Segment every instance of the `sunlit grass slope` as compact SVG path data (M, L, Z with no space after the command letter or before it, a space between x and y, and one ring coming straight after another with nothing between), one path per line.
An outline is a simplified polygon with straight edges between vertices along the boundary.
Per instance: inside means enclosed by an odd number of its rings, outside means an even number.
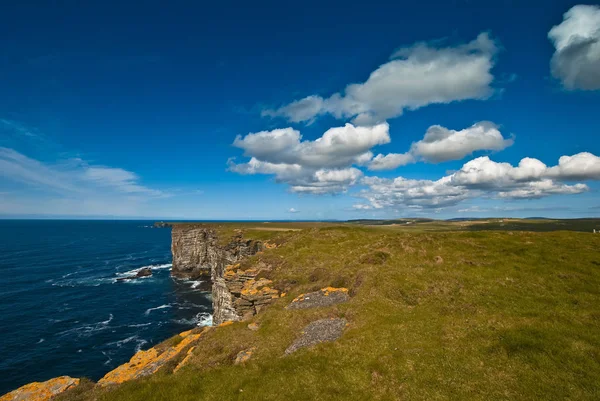
M173 374L166 368L151 377L99 391L83 386L62 399L103 400L372 400L600 400L600 235L564 231L543 233L494 231L476 232L414 232L352 225L306 226L300 231L262 231L254 233L282 244L243 263L248 266L262 261L273 267L267 275L286 295L252 320L260 325L258 332L247 329L248 322L240 322L208 332L201 340L189 365ZM345 317L349 324L340 340L299 351L284 358L284 351L308 322L326 317ZM329 286L350 288L351 301L323 309L289 310L283 309L296 295ZM250 347L257 347L251 359L243 365L233 365L237 352Z

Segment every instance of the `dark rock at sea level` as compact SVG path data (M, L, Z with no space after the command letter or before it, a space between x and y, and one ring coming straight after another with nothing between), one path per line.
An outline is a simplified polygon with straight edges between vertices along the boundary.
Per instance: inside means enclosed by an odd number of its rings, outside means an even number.
M126 277L118 278L117 281L123 281L152 276L152 272L151 268L141 268L135 275Z

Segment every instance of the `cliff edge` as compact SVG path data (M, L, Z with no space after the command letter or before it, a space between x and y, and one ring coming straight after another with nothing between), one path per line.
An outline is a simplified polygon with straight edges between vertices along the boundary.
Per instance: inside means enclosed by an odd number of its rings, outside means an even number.
M254 269L247 274L243 271L237 272L239 267L237 263L244 259L260 252L271 245L262 241L244 238L242 232L237 229L229 239L220 238L217 229L190 224L173 224L172 229L172 243L171 247L173 259L172 276L189 279L210 278L212 282L213 312L213 324L218 325L227 321L238 321L252 316L271 299L278 297L278 292L268 287L269 280L256 281L256 276L261 269Z

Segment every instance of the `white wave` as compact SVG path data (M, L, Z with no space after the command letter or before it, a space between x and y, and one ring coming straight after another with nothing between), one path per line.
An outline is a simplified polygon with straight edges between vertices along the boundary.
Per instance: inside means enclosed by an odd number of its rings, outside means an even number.
M143 345L147 344L147 341L143 339L139 339L137 342L135 349L135 351L136 353L140 351Z
M201 327L208 326L212 326L212 315L206 312L202 312L197 314L194 318L188 319L179 319L173 320L171 321L178 324L187 325L195 325Z
M198 321L197 325L201 327L206 326L212 326L213 324L213 318L212 314L204 312L197 314Z
M116 279L112 278L89 278L91 279L86 279L66 280L52 283L52 286L65 287L78 287L82 286L87 287L95 287L99 286L103 284L111 284L116 282Z
M101 351L104 356L108 358L107 361L104 362L104 365L108 365L112 362L112 358L107 353L103 351Z
M142 324L137 324L127 325L127 327L131 328L135 328L148 326L152 324L153 323L144 323Z
M156 310L164 309L165 308L169 308L173 306L169 304L165 304L157 307L147 309L144 313L147 317L149 315L151 311Z
M117 272L116 275L120 277L127 276L135 276L140 270L144 269L149 268L152 270L156 270L167 269L172 267L172 263L169 263L165 264L158 264L152 265L154 264L144 266L127 271L123 272Z
M203 281L197 280L199 281L192 281L191 288L193 288L194 289L199 287L204 281Z
M79 337L89 337L97 332L105 330L109 328L109 323L113 320L113 316L114 315L110 314L108 319L104 321L73 328L58 333L55 335L62 337L66 335L75 333Z
M107 345L115 345L119 348L123 346L123 344L126 344L137 339L138 339L138 335L134 335L121 340L107 343Z
M109 314L109 319L105 320L107 321L102 321L97 324L103 325L107 325L112 321L114 316L112 315L114 314Z
M35 344L39 344L45 341L45 339L44 338L40 338L40 340Z

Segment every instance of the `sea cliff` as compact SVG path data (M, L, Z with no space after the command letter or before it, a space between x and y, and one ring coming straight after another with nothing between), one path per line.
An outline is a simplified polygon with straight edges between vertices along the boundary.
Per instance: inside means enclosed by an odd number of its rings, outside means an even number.
M236 230L230 238L220 238L215 228L188 224L172 224L172 248L173 262L172 273L174 277L194 279L205 278L210 278L212 285L213 313L213 324L218 325L227 321L237 321L249 318L274 299L279 297L279 292L269 286L270 280L257 277L262 272L268 270L268 266L263 264L244 270L240 268L239 262L266 249L275 246L267 242L244 238L242 231Z

